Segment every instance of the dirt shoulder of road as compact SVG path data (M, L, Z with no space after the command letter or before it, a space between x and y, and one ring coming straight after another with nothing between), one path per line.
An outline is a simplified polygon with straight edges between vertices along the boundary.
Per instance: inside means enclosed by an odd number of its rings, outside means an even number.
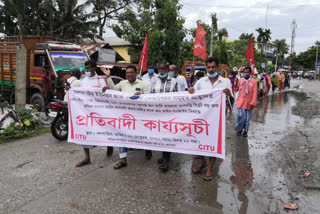
M288 189L291 195L291 199L299 203L304 207L308 206L309 207L316 206L319 199L320 181L320 158L318 154L320 153L320 146L319 142L320 136L319 128L320 122L320 81L312 81L302 80L304 81L294 82L293 87L299 86L297 90L305 93L309 98L298 103L294 106L292 106L292 112L293 114L301 117L301 121L296 124L295 130L289 132L279 143L281 148L281 152L284 158L280 166L285 173L288 184ZM309 185L318 186L319 189L305 189L305 186L311 186ZM305 173L312 173L308 178L304 176Z

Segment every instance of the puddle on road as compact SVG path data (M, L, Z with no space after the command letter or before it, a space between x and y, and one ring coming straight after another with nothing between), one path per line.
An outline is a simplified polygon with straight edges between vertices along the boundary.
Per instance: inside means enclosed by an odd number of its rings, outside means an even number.
M275 163L272 151L276 151L278 142L286 133L290 129L294 127L299 123L305 123L304 119L298 116L292 114L291 108L297 104L307 100L309 98L303 93L292 91L285 91L259 99L257 106L252 115L251 127L249 129L249 138L237 137L233 128L233 124L227 125L226 154L226 159L222 161L218 160L214 167L214 172L216 176L213 182L201 182L198 175L190 175L190 162L188 162L188 170L181 168L180 172L186 180L184 185L187 187L190 182L194 184L192 188L188 188L185 192L187 202L199 203L204 207L208 206L222 213L238 213L242 214L249 213L283 213L282 202L290 200L290 194L288 191L283 173L279 168L279 163ZM236 113L231 116L235 119ZM201 173L201 178L205 173Z

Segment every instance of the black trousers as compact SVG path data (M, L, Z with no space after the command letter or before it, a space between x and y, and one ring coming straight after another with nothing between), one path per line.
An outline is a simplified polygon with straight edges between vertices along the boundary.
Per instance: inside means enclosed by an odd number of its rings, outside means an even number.
M274 92L277 87L276 85L272 84L272 91Z

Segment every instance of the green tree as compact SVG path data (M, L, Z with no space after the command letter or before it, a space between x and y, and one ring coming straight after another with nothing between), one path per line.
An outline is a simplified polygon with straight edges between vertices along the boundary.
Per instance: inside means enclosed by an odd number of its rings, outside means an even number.
M276 60L275 64L277 64L277 65L281 63L282 63L283 60L286 54L288 54L289 50L289 45L287 44L285 39L280 39L282 40L276 40L273 42L274 48L274 52L276 56Z
M36 35L39 27L40 23L35 20L40 17L34 12L39 8L40 0L34 0L36 1L28 0L23 1L19 0L1 0L0 13L1 32L10 35L17 35L21 36L25 34L29 34Z
M264 54L265 54L266 46L271 40L271 30L269 29L268 29L259 28L255 30L258 32L257 42L258 40L258 46L261 50L261 53Z
M249 40L244 40L244 39L242 40L236 40L227 43L228 49L228 56L229 54L228 61L229 59L228 64L232 67L237 66L235 67L240 67L243 61L243 66L247 66L248 64L246 60L245 59L245 54L249 44ZM256 51L255 52L256 54Z
M140 53L144 42L145 34L148 34L148 63L154 64L164 59L171 63L176 63L181 64L180 59L181 44L185 35L183 27L184 21L179 12L182 6L180 5L178 0L145 0L134 3L136 4L135 10L130 6L125 9L125 12L119 20L119 24L113 24L112 28L118 37L123 38L137 46L129 51L132 53Z
M296 56L292 58L292 65L297 66L301 66L305 69L312 70L315 68L316 48L317 49L314 45L307 50L303 52L301 52Z
M104 28L107 23L108 20L117 20L122 15L121 10L128 6L129 4L135 2L132 0L124 0L120 1L114 0L88 0L88 2L92 3L93 7L93 13L96 14L97 18L98 26L98 33L100 37L102 37L104 32Z
M226 28L221 28L223 29L218 30L217 34L218 36L218 40L221 41L222 41L223 36L224 37L228 37L228 32Z
M243 33L239 36L239 40L245 40L250 41L252 37L254 40L255 38L254 36L253 33L249 34L247 33Z
M95 14L90 14L86 13L86 9L91 3L87 1L82 4L78 4L78 0L67 0L69 1L61 0L56 0L56 9L54 12L54 21L60 25L54 26L54 35L58 35L58 37L65 39L69 39L78 40L81 38L90 38L94 39L97 32L96 28L97 24L95 20L91 19L95 17Z
M220 41L220 40L216 42L215 45L213 49L213 56L217 57L219 62L219 63L224 64L228 64L228 56L227 45L226 41Z
M1 32L9 36L19 35L20 36L27 35L46 36L48 35L64 39L77 40L84 37L88 37L93 38L98 30L96 30L97 24L95 20L94 21L95 14L86 12L86 10L91 3L88 0L81 4L76 0L30 0L1 0L0 13L0 20Z

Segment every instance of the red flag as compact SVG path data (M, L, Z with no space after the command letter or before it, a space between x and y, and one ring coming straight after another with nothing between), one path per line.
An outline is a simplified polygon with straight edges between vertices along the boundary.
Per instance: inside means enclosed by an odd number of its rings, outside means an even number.
M196 35L193 50L193 55L194 55L204 60L206 60L206 44L205 37L206 33L200 24L198 24L197 32Z
M146 33L144 45L142 50L141 55L139 62L139 67L143 70L141 71L145 71L147 70L147 66L148 52L148 37Z
M247 50L245 56L248 62L250 67L251 67L252 71L251 73L254 74L254 68L255 70L254 61L254 52L253 39L251 39Z

